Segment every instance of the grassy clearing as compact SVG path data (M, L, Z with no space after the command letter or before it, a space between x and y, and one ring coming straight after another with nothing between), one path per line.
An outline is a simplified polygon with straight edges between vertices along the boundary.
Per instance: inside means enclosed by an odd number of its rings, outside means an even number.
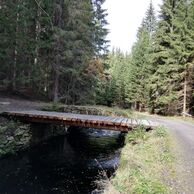
M126 144L122 151L120 165L116 173L115 177L112 178L110 182L108 182L107 187L104 193L107 194L119 194L117 193L126 194L166 194L171 192L164 180L163 177L166 171L172 171L173 158L171 153L169 149L169 137L167 132L163 127L159 127L155 130L147 133L141 128L139 128L128 134L126 138Z

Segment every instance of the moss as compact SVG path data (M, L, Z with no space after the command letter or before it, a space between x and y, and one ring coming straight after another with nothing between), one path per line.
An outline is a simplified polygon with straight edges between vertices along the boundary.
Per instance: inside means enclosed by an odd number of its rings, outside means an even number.
M21 149L23 149L28 146L30 138L29 130L29 126L21 123L12 121L4 120L4 122L1 122L0 125L0 156L6 155L8 154L12 154L20 150ZM24 139L23 140L23 141L20 140Z

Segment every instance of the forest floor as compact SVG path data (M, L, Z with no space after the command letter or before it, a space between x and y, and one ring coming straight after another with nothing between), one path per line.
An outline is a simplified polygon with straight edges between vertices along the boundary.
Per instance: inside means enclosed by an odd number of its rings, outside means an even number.
M159 117L161 116L145 116L144 118L157 122L162 125L168 128L172 141L171 145L173 154L174 154L175 158L175 177L171 184L176 189L176 193L185 194L194 194L194 124L193 122L183 121L182 119Z
M18 97L12 97L8 96L0 95L0 113L6 111L23 110L39 110L41 109L49 103L33 101L22 99Z

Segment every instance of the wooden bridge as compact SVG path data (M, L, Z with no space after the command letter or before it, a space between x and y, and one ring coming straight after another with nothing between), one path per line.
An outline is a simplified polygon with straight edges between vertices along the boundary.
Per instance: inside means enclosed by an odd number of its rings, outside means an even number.
M121 117L100 116L88 115L76 114L68 113L56 112L38 111L35 110L31 111L12 111L1 113L2 116L14 118L25 122L30 122L47 123L60 124L64 125L77 126L93 128L96 128L105 129L118 131L127 132L133 128L134 128L141 125L145 127L145 129L151 129L157 126L157 124L146 120L142 120L132 119Z

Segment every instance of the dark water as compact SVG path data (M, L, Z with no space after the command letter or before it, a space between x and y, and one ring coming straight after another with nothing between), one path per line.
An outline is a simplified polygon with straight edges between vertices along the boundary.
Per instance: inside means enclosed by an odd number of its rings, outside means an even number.
M68 134L68 135L54 138L34 148L27 152L20 153L19 155L0 160L0 194L62 194L80 194L98 193L93 191L97 188L95 181L103 179L112 175L118 165L119 159L119 149L122 144L122 139L119 133L90 129L80 129L72 128Z

